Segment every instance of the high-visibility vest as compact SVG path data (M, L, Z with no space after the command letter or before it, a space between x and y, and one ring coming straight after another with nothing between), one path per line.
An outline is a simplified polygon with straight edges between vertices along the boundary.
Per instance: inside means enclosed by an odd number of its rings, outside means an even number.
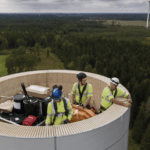
M102 97L101 105L100 109L102 112L110 107L113 103L111 100L111 98L122 97L127 97L128 95L128 93L123 91L122 89L118 88L116 88L116 90L111 91L109 87L108 86L103 90Z
M59 102L55 103L57 104L57 110L58 114L55 120L54 125L60 125L63 121L67 119L71 120L71 119L73 115L73 110L71 105L69 99L66 99L67 108L69 112L68 114L68 118L65 114L65 110L66 111L64 107L64 103L63 100ZM53 100L48 104L47 111L47 117L45 123L46 127L47 126L53 123L54 117L56 112L55 111Z
M82 96L81 103L84 104L88 97L89 97L93 96L92 91L93 93L92 85L88 83L87 84L85 91L84 91ZM78 87L79 82L77 82L73 85L72 92L71 93L75 95L75 99L78 104L80 100L80 95ZM80 91L82 92L83 89L85 85L81 85L83 86L80 86Z

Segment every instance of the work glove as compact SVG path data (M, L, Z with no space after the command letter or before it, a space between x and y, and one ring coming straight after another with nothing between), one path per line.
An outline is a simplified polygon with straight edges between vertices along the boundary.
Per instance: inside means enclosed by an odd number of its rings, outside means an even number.
M65 124L69 123L71 122L67 119L62 122Z

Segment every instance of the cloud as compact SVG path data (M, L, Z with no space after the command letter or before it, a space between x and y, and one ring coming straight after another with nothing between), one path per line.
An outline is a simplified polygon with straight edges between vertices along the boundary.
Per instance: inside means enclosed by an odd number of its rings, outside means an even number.
M98 1L110 2L115 2L120 0L100 0Z
M141 2L137 2L133 1L129 2L130 1L125 1L121 3L121 2L114 4L115 5L119 7L126 8L130 8L128 7L132 8L130 7L138 9L140 7L144 7L148 4L144 3L141 4Z
M6 0L7 2L16 3L21 2L19 3L28 2L38 2L40 0Z
M145 0L0 0L1 1L0 6L0 12L25 12L43 12L113 12L138 12L147 12L148 7L148 2L147 2L143 4L141 3Z

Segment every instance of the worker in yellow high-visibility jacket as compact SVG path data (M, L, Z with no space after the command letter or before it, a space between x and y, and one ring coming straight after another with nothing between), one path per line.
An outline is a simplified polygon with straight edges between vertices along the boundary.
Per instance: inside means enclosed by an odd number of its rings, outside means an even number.
M100 112L102 112L109 108L113 103L121 105L126 107L130 107L132 102L132 100L130 94L129 94L125 92L121 88L117 87L119 83L119 79L115 77L113 77L112 79L111 77L110 86L107 86L103 91L102 95L102 99L100 108ZM127 98L127 103L122 102L116 99L116 97L120 97Z
M58 125L62 124L69 123L73 115L73 110L70 102L69 99L65 98L62 98L62 91L57 88L54 88L52 92L53 101L49 102L47 110L47 117L45 123L46 126L51 125ZM67 114L66 116L66 112L67 110Z
M78 82L74 83L72 90L71 94L72 92L71 104L73 105L74 102L73 102L75 98L75 104L79 105L78 106L78 109L82 109L86 107L89 108L90 108L90 105L89 105L91 98L93 95L92 91L93 93L92 85L88 83L87 82L87 75L85 73L81 72L75 76L78 78Z

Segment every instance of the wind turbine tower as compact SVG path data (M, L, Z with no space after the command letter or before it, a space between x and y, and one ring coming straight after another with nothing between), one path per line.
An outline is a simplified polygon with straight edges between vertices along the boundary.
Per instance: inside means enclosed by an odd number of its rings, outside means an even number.
M147 0L149 4L147 5L149 5L148 8L147 21L146 29L147 28L148 28L149 19L150 7L150 0Z

